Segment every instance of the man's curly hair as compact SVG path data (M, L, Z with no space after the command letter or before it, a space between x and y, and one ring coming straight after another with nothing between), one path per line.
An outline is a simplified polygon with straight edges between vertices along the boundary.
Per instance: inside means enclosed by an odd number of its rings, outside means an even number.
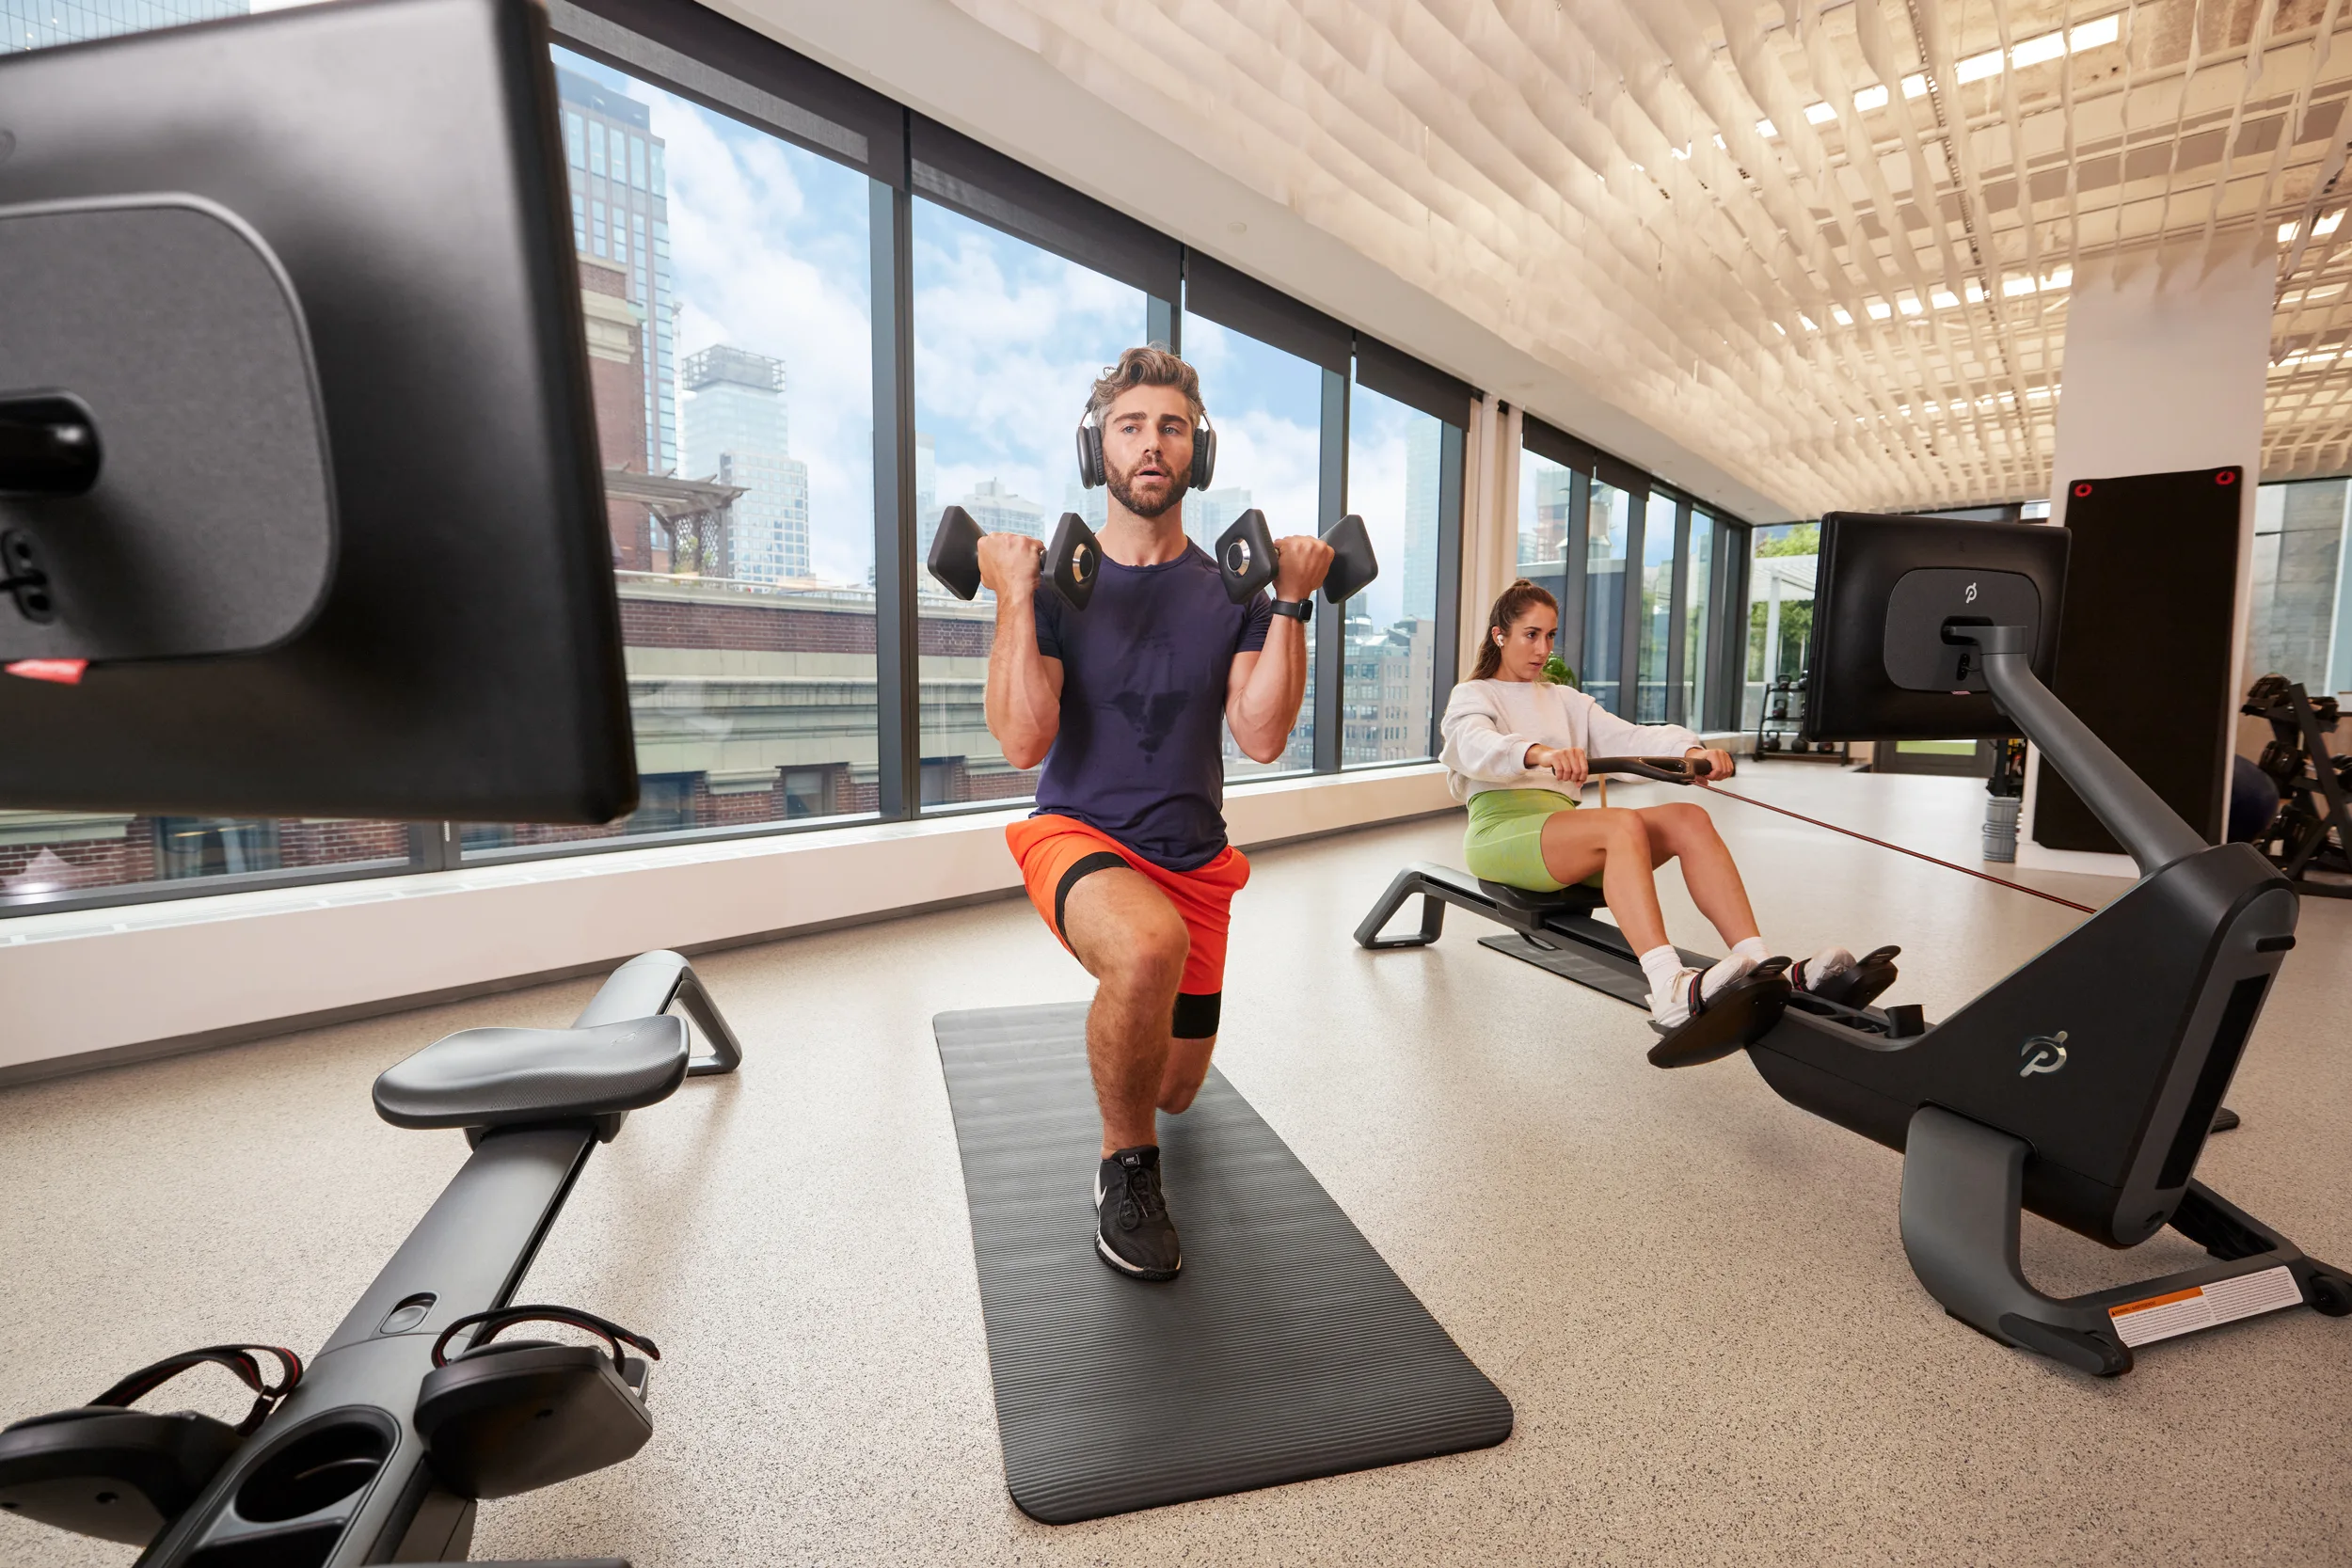
M1106 367L1092 387L1087 409L1099 422L1120 394L1138 386L1171 387L1180 389L1185 397L1191 420L1199 426L1206 413L1200 397L1198 372L1161 342L1126 349L1115 366Z

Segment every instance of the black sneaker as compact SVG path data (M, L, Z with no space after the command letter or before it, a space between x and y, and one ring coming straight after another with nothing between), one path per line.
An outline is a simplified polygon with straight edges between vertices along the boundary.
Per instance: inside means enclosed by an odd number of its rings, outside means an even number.
M1094 1187L1098 1222L1095 1248L1108 1265L1135 1278L1156 1281L1173 1279L1182 1266L1180 1244L1159 1184L1159 1148L1153 1145L1121 1149L1101 1163Z

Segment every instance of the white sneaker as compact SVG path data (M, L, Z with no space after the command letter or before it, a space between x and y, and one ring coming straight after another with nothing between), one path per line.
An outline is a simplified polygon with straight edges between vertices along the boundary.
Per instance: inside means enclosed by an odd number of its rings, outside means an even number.
M1836 977L1856 968L1857 960L1851 951L1841 946L1833 945L1796 964L1791 978L1796 990L1817 993Z
M1705 1008L1706 1003L1749 974L1756 966L1756 960L1735 955L1720 960L1705 971L1691 966L1680 969L1666 988L1651 994L1650 1002L1653 1022L1663 1031L1677 1028Z

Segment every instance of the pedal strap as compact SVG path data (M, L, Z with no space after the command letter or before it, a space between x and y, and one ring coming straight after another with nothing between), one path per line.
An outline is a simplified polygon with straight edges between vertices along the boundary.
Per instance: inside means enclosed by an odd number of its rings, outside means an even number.
M484 1347L506 1328L524 1323L540 1322L565 1324L597 1335L609 1345L616 1371L625 1369L624 1344L642 1350L649 1360L660 1360L660 1354L652 1340L595 1314L559 1306L534 1305L504 1307L466 1315L449 1324L436 1341L431 1354L436 1369L448 1365L447 1347L453 1337L469 1327L482 1325L482 1331L466 1351L467 1355Z
M93 1406L127 1407L185 1370L209 1363L225 1368L257 1394L253 1407L234 1430L240 1434L250 1434L298 1384L304 1371L301 1358L288 1348L266 1345L215 1345L184 1352L134 1371L88 1402ZM282 1375L278 1383L269 1382L254 1351L278 1358Z

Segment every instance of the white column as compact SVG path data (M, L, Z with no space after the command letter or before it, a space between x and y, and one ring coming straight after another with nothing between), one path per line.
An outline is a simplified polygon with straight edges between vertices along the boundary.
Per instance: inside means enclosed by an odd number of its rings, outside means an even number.
M1493 399L1482 399L1474 404L1465 455L1465 497L1458 669L1467 675L1478 654L1487 611L1497 594L1517 574L1518 472L1522 417L1516 407L1503 411Z
M2240 488L2239 580L2230 690L2243 691L2256 483L2259 479L2277 256L2265 234L2251 254L2202 272L2194 258L2167 266L2143 257L2095 273L2089 265L2076 273L2069 304L2053 469L2052 521L2063 523L2069 481L2241 465L2249 481ZM2019 835L2018 865L2137 877L2128 856L2050 850L2031 842L2037 762L2030 758ZM2161 634L2152 633L2149 679L2162 680ZM2226 714L2216 719L2228 732L2234 723Z

